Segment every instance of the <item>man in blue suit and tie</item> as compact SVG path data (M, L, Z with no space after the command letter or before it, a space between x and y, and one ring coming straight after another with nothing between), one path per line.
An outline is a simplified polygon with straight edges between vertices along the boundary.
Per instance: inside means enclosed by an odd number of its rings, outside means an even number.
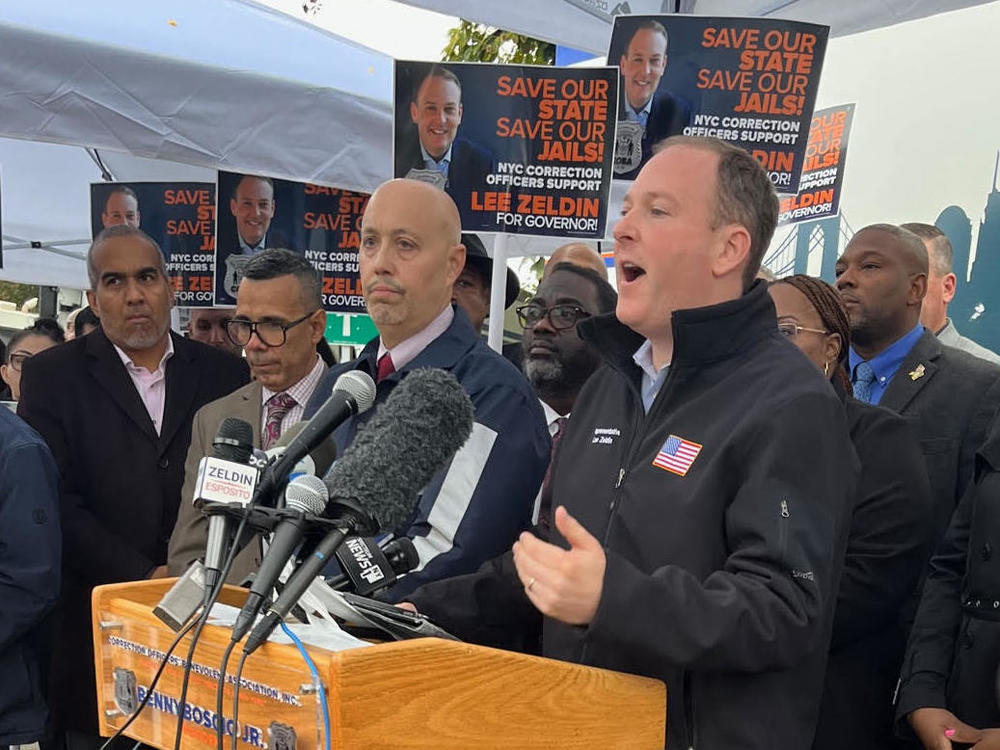
M651 19L642 22L635 28L619 61L622 86L619 101L618 129L614 167L616 179L633 180L641 167L651 157L653 146L664 138L681 133L690 120L690 107L686 102L666 91L657 91L667 63L668 35L665 27L657 21Z
M416 88L410 104L410 117L417 130L416 148L397 154L395 174L434 182L451 196L462 212L467 211L471 191L486 187L486 177L492 170L493 156L484 148L456 135L463 113L461 82L453 72L442 66L433 65Z

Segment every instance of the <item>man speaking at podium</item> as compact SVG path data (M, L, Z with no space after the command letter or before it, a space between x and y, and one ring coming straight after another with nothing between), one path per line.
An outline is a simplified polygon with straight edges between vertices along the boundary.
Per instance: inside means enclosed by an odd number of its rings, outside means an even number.
M619 297L616 314L581 321L579 331L606 359L578 397L553 467L551 543L525 531L510 552L469 575L427 584L407 599L460 638L508 648L537 649L539 628L544 656L657 678L666 682L668 697L666 748L806 748L812 744L857 468L839 399L796 348L778 335L775 311L763 283L753 281L777 220L777 199L762 167L745 152L716 139L668 138L630 186L614 235Z

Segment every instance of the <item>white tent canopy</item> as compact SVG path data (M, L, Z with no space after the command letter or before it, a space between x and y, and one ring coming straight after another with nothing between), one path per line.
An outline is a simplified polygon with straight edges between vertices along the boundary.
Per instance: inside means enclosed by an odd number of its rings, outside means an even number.
M753 16L789 19L829 25L833 36L848 35L986 2L991 0L792 0L583 0L503 0L399 0L410 5L479 22L600 55L606 55L613 16L623 12L636 14L674 12L711 16Z
M32 3L5 3L0 10L0 45L4 59L0 75L0 165L3 183L5 265L0 278L47 284L81 286L81 264L58 253L89 234L86 184L102 177L96 165L82 149L58 149L8 138L96 148L116 180L213 179L216 168L255 172L369 191L390 175L392 59L286 15L244 0L174 0L170 3L137 3L132 0L101 0L100 4L63 0ZM43 243L43 249L15 249L31 241Z
M82 255L89 232L88 183L101 179L101 169L82 147L92 147L117 180L213 180L215 168L262 173L368 191L390 176L392 59L249 0L174 0L169 4L115 0L85 3L75 0L0 5L0 47L5 53L0 71L0 166L3 194L4 265L0 279L78 287L86 285ZM400 0L411 5L460 16L602 54L606 48L612 15L627 6L631 12L683 11L688 13L775 16L830 24L837 36L976 4L983 0L767 0L629 0L628 4L605 0ZM498 253L511 256L550 252L559 242L511 236Z

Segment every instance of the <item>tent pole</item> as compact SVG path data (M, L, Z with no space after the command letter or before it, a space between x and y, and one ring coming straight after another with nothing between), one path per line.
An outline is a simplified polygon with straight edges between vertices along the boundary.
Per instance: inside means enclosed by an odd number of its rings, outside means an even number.
M498 352L502 351L504 323L504 307L506 287L508 247L508 234L501 233L496 236L493 251L493 270L491 282L491 293L488 338L489 346Z

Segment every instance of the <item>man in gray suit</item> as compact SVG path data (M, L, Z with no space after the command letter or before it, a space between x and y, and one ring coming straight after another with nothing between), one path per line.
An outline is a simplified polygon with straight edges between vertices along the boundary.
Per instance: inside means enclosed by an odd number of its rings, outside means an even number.
M923 241L911 231L887 224L875 224L856 233L836 263L837 285L850 317L852 345L848 357L855 398L894 410L912 422L918 432L934 496L933 520L935 544L945 530L953 510L973 475L975 455L992 423L1000 400L1000 367L942 343L920 323L921 305L927 288L928 256Z
M330 395L333 377L315 350L326 329L326 314L322 306L321 281L313 266L300 255L284 250L266 250L251 258L238 291L237 307L225 327L233 343L244 348L254 381L242 388L201 408L194 417L191 445L186 460L181 510L168 547L168 568L171 575L179 575L205 552L208 522L192 502L199 461L212 452L212 442L222 421L229 417L241 418L252 426L255 446L266 450L276 444L281 434L295 423L311 417ZM259 542L249 544L237 557L228 580L238 582L257 569L261 554Z
M923 326L935 334L942 343L962 350L996 364L1000 364L1000 356L959 333L953 322L947 315L948 306L954 297L958 280L953 268L953 248L947 236L936 226L923 223L912 222L900 225L902 228L912 232L922 239L927 251L929 260L927 291L922 304L921 319ZM960 269L962 273L964 284L965 269Z

